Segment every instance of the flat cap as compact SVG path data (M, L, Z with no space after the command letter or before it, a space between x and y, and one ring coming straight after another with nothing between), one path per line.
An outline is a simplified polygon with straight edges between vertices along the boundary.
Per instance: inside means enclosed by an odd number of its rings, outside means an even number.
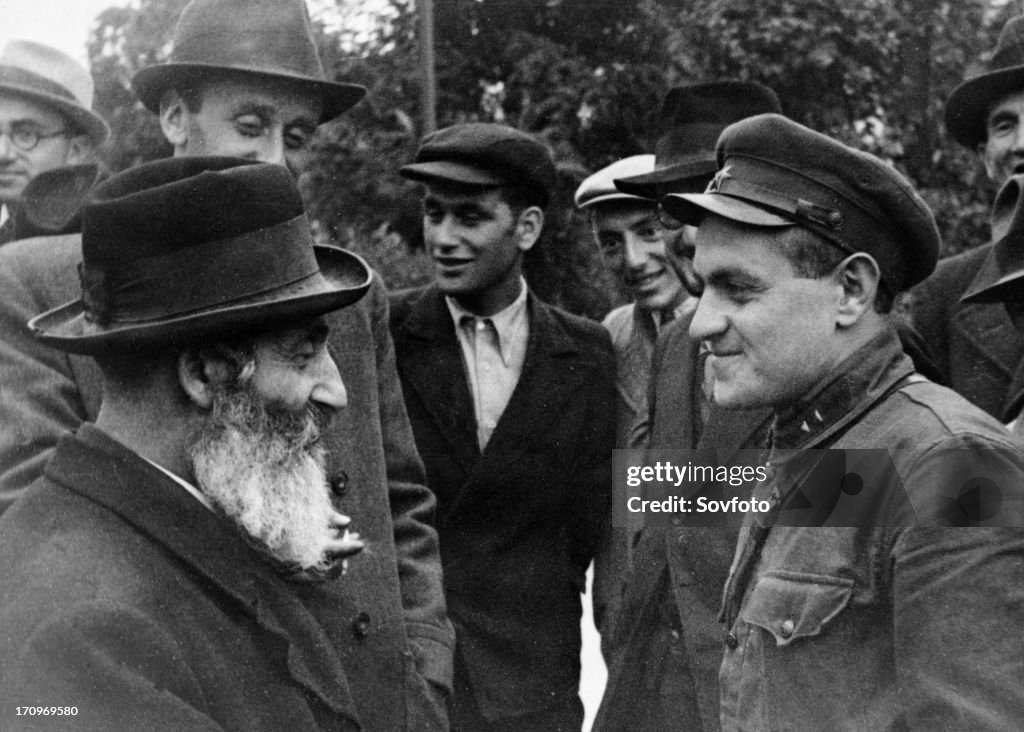
M669 214L686 223L697 223L707 211L741 223L767 227L804 226L846 252L867 252L878 262L883 281L892 293L900 292L925 279L935 268L940 247L940 237L933 214L908 181L891 166L876 157L850 147L777 114L761 114L728 126L718 140L716 153L719 170L703 194L669 194L661 202Z
M992 237L996 241L961 300L964 303L985 303L1002 302L1010 298L1020 298L1024 290L1024 174L1010 177L1000 190L994 202L992 216Z
M490 123L465 123L444 128L424 137L412 163L402 167L399 172L406 178L420 182L445 181L470 185L493 186L522 186L533 189L539 194L545 206L550 199L556 182L555 165L549 148L531 135L511 127Z
M637 176L653 172L655 164L655 156L651 154L642 154L621 159L597 171L582 181L575 193L574 200L576 207L583 209L606 202L617 201L645 201L654 204L652 199L620 191L614 182L617 178Z

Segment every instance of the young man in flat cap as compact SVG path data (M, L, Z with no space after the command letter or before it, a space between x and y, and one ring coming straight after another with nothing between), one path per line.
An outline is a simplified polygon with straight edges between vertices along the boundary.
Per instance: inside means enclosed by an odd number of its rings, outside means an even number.
M57 49L31 41L12 40L0 52L0 244L31 235L37 229L21 205L26 186L41 173L65 167L92 162L95 150L108 138L109 129L105 121L91 109L93 94L93 82L88 70Z
M595 730L718 729L718 669L721 657L721 627L717 620L718 606L735 545L738 526L707 529L677 524L668 529L645 527L632 549L631 572L618 600L620 618L602 640L609 651L609 680L595 724ZM738 411L716 409L707 397L701 343L687 333L696 303L691 303L687 313L664 329L654 350L649 387L632 430L634 446L660 450L716 448L725 461L733 451L762 446L768 415L766 410ZM615 179L616 188L652 202L669 192L702 192L717 168L714 151L718 135L729 123L760 113L780 110L775 92L755 82L717 81L673 88L662 104L662 135L657 142L655 170ZM671 264L686 277L691 277L695 230L661 214L672 227L664 229ZM614 583L614 578L596 572L595 588Z
M599 326L544 304L531 295L522 276L522 258L540 236L555 174L549 150L528 134L496 124L464 124L446 128L426 137L403 175L424 185L424 241L435 264L435 284L393 301L392 326L406 403L430 485L438 497L438 525L449 614L456 628L455 688L451 716L454 730L579 730L584 716L579 697L581 596L585 572L608 521L611 452L614 436L614 357L607 332Z
M696 282L702 289L689 333L708 344L714 403L723 408L770 408L774 413L765 475L750 497L757 508L746 515L723 598L724 658L720 674L722 729L1014 729L1024 717L1024 641L1016 630L1024 621L1023 462L1019 447L1002 426L958 395L917 375L886 315L896 294L928 277L937 259L940 238L928 206L891 166L777 115L760 115L729 126L718 141L719 172L704 194L670 194L661 203L678 220L699 225L694 262Z
M361 259L340 249L314 246L297 187L284 168L227 158L188 158L147 164L105 182L84 209L82 296L35 318L30 327L51 347L97 359L105 393L96 420L63 437L43 475L0 520L0 696L4 729L46 727L72 730L207 729L361 729L349 683L363 671L337 649L303 598L319 584L342 576L363 545L333 504L325 467L324 430L347 401L346 389L328 345L326 314L363 298L373 276Z
M327 429L328 473L340 510L349 516L373 549L350 572L344 584L328 582L305 594L336 648L363 671L348 682L363 724L367 729L445 728L454 638L445 614L437 536L431 524L435 501L427 488L402 399L387 322L387 299L379 277L375 276L368 295L357 305L330 316L332 353L347 355L338 365L351 394L346 415ZM366 92L362 87L326 80L319 60L304 0L195 0L182 11L168 63L139 71L133 83L149 108L158 112L176 156L224 154L283 165L298 172L314 127L337 116ZM0 427L0 500L8 504L42 469L60 435L97 415L101 378L93 361L43 349L23 325L30 317L72 298L78 286L77 262L82 258L79 235L14 243L0 250L0 357L0 399L5 411Z
M911 302L914 325L928 343L947 378L947 384L997 419L1007 421L1019 410L1024 396L1024 345L1002 307L988 303L963 303L959 298L993 267L991 242L941 261L935 273L913 291ZM989 179L1001 187L1014 174L1024 171L1024 16L1009 20L1001 33L986 72L965 81L953 90L945 104L945 126L955 140L979 155Z

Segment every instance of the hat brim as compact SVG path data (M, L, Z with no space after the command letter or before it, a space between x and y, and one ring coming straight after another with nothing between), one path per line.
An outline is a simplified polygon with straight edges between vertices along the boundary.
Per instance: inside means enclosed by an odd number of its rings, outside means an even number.
M88 136L94 146L102 145L110 136L110 128L106 121L96 113L64 97L44 92L35 88L11 83L1 83L0 90L27 97L55 109L61 114L66 117L79 129Z
M944 115L946 127L955 140L969 149L974 150L987 139L987 117L992 104L1006 94L1024 89L1024 66L1016 66L979 75L963 82L952 91L946 102Z
M508 184L508 178L497 172L470 165L450 161L439 160L426 162L409 164L401 167L399 171L402 176L408 179L419 182L427 182L439 180L469 185L494 186Z
M772 212L767 209L729 195L713 193L702 193L698 194L669 194L661 199L661 206L675 218L685 224L698 225L707 213L712 213L730 220L755 226L774 227L796 226L796 222Z
M334 119L366 97L367 89L361 85L327 81L303 76L284 74L279 71L264 71L259 69L196 63L172 63L152 66L139 70L131 80L132 88L148 110L158 114L161 97L168 88L184 82L199 80L206 76L222 73L238 74L256 78L270 78L286 81L300 89L308 89L313 96L321 99L322 107L319 124Z
M657 200L659 187L663 187L667 184L680 183L692 178L703 178L703 184L699 187L703 188L717 170L717 162L713 151L707 155L696 156L691 159L684 160L662 167L657 168L651 173L615 179L613 184L622 192L646 198Z
M215 336L263 330L331 312L355 303L365 295L371 284L373 272L362 258L348 251L333 247L315 246L314 250L320 271L319 275L284 288L250 297L244 300L162 319L139 322L97 324L86 318L83 301L79 299L48 311L32 319L28 326L40 341L66 352L89 355L108 350L155 347L201 341Z

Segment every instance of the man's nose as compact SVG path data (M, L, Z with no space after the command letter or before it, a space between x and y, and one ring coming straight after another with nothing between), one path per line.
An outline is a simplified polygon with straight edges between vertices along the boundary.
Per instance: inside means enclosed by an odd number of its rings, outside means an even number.
M641 269L645 266L647 258L646 248L639 238L630 232L627 232L624 237L623 252L624 259L627 266L632 269Z
M16 157L17 148L14 145L11 139L10 133L4 131L0 131L0 159L5 160L10 160Z
M690 337L699 341L712 339L722 334L728 327L724 314L716 307L715 298L706 291L701 295L689 327Z
M253 153L253 158L262 162L286 166L285 147L283 133L273 132L260 138L258 146Z
M320 405L336 411L345 408L347 404L347 392L336 363L329 353L325 351L319 360L316 385L311 395L311 400Z
M424 238L428 248L433 247L440 247L442 248L455 246L458 241L451 216L445 215L443 219L436 223L428 223L425 228L424 233Z

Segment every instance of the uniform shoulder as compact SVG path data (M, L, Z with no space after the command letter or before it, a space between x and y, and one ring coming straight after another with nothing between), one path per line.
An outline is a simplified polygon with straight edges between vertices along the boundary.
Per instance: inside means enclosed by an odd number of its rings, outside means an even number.
M917 416L907 422L915 426L916 438L923 442L964 441L976 444L987 444L993 447L1004 447L1016 451L1020 448L1014 437L1004 425L951 389L929 381L923 381L905 387L899 391L900 397L917 412Z
M604 326L592 320L573 314L554 306L545 305L552 316L562 327L568 335L574 339L580 346L613 356L612 341L609 333Z

